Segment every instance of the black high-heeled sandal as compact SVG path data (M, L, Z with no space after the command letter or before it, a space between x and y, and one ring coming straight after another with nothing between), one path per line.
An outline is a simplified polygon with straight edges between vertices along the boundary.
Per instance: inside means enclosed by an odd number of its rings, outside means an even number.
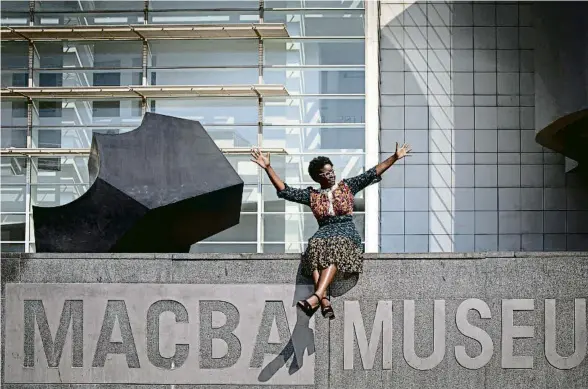
M330 303L327 307L323 307L321 304L321 312L324 318L328 318L332 321L335 317L334 311L331 304ZM324 297L320 300L326 300L330 302L330 300L328 297Z
M314 293L310 296L316 296L318 300L318 302L317 306L313 307L308 301L304 300L299 301L298 300L297 305L307 316L311 317L316 311L320 306L321 299L320 298L317 294Z

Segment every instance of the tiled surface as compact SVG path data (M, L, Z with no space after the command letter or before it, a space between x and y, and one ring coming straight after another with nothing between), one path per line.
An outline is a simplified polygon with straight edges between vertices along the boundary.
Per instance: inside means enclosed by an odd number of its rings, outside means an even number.
M425 3L403 4L399 2L382 2L381 7L381 135L380 139L382 160L394 152L395 142L405 141L413 145L414 155L400 162L387 173L381 185L381 252L499 250L573 250L588 249L588 191L573 173L565 173L563 156L542 148L535 141L534 81L533 51L535 43L530 3Z

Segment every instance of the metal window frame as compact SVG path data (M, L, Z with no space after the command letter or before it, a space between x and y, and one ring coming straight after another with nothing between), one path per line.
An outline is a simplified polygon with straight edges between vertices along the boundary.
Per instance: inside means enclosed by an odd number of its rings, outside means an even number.
M16 148L0 149L1 156L22 156L30 158L37 156L80 156L89 154L89 149L54 149L32 148L32 126L33 99L40 98L46 99L121 98L129 99L140 98L142 102L142 112L146 111L146 99L151 98L230 97L249 97L257 99L258 123L249 125L258 127L258 144L263 146L263 127L366 127L366 141L368 123L263 123L264 100L275 98L301 98L306 97L329 98L363 98L367 94L290 95L282 85L262 85L264 69L356 69L367 71L367 65L314 65L265 65L263 57L265 40L327 41L332 40L366 40L366 36L290 36L284 23L264 23L264 12L321 12L345 11L354 12L368 12L363 8L265 8L265 0L259 0L259 23L237 24L148 24L149 12L159 13L161 11L149 9L149 1L144 2L144 24L121 25L61 26L34 26L35 0L29 0L29 26L0 26L0 33L3 41L29 41L28 88L3 88L0 92L0 98L24 98L28 101L27 117L27 149ZM223 39L257 39L259 56L257 67L259 76L259 85L209 86L178 85L174 86L147 86L147 40L174 40ZM33 75L34 41L57 41L61 40L82 41L115 40L138 40L143 42L142 63L143 76L142 85L117 87L33 88ZM268 243L263 240L263 196L264 184L263 171L259 170L258 190L259 194L257 211L258 227L256 242L235 242L230 244L256 244L258 253L263 252L263 245ZM28 163L26 185L27 189L27 207L25 211L27 236L25 242L5 242L24 244L26 253L34 247L34 238L30 234L31 224L30 215L31 183L32 163ZM260 148L264 152L281 155L301 156L315 154L311 152L293 153L283 149ZM249 155L250 148L221 149L226 155ZM367 152L336 152L332 154L368 156ZM210 126L231 127L223 124L211 124ZM237 66L233 68L242 69L246 66ZM297 244L306 242L282 242Z

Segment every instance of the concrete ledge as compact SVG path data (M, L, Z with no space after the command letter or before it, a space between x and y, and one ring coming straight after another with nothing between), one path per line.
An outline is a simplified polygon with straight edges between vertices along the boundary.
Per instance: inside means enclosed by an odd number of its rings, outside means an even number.
M133 260L300 260L300 254L267 254L245 253L213 253L163 254L109 253L2 253L2 258L9 259L17 258L22 259L41 259L45 258L52 259L99 259L114 260L118 259ZM375 254L369 253L364 254L365 260L412 259L434 260L449 259L473 259L496 258L560 258L564 257L583 258L588 258L588 252L571 252L567 251L549 252L519 252L508 251L504 252L471 252L439 253L379 253Z

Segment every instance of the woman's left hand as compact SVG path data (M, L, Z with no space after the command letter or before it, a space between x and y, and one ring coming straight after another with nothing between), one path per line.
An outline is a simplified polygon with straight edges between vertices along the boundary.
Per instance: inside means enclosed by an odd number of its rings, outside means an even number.
M409 144L403 144L402 147L399 148L398 142L396 142L396 148L395 155L398 161L399 160L403 158L409 154L412 150Z

